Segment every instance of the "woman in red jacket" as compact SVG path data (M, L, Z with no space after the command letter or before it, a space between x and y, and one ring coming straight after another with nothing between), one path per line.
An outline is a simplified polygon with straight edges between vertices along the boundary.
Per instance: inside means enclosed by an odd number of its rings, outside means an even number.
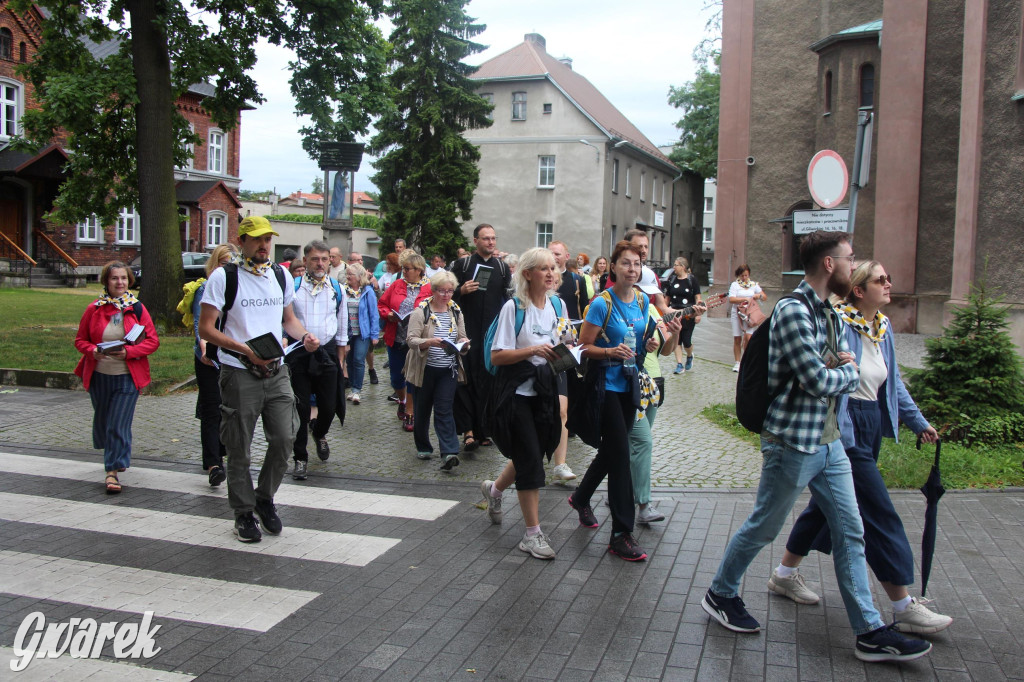
M148 356L159 347L159 339L149 313L128 289L134 282L134 274L123 262L115 261L104 265L100 278L104 286L104 295L87 306L80 323L74 346L83 354L75 370L90 394L94 409L93 434L94 447L104 450L105 484L107 493L119 493L122 489L117 475L130 467L132 433L131 425L140 389L150 383ZM140 323L144 331L136 341L104 352L97 347L99 343L122 340Z

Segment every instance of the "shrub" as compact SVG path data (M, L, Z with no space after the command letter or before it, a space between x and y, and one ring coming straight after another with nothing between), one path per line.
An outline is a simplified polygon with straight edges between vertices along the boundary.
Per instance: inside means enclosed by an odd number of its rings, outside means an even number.
M263 216L269 221L297 222L310 223L322 223L323 219L321 215L293 214L281 214L277 215L269 215Z

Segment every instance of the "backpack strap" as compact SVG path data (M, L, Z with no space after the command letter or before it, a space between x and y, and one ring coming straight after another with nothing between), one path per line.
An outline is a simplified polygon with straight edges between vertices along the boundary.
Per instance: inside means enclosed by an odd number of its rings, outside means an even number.
M341 287L339 281L332 277L328 276L328 278L333 288L335 293L336 311L336 316L338 312L339 312L342 300L342 292Z
M515 335L517 338L525 322L525 309L521 305L518 299L514 299L515 303Z
M133 312L137 320L141 322L141 319L143 307L142 303L140 301L136 301L132 307Z

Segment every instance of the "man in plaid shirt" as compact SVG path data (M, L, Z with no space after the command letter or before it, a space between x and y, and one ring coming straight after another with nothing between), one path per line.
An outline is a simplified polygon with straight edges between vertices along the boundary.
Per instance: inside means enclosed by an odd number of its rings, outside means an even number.
M857 636L855 656L864 661L911 660L927 654L932 646L928 642L906 638L884 623L873 604L864 551L863 528L855 495L851 466L841 443L836 414L837 397L854 391L860 382L856 359L844 342L838 317L826 302L829 292L844 296L848 293L854 262L853 250L845 233L819 231L806 236L799 249L805 276L794 294L803 299L782 300L771 318L769 340L769 391L783 389L768 409L761 441L763 467L754 509L729 544L701 607L724 627L737 632L758 632L761 625L748 613L738 593L743 574L760 550L777 537L803 489L809 487L821 506L831 529L837 578L852 629Z

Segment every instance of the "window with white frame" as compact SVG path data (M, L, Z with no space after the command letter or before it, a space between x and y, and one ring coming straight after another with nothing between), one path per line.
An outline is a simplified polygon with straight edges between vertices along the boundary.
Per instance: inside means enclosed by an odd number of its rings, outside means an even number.
M708 243L713 242L712 228L710 227L703 227L703 242Z
M512 120L526 120L527 114L526 106L527 106L526 92L512 92Z
M614 248L617 242L617 225L613 224L611 227L610 236L610 242L608 254L614 252Z
M641 202L645 202L645 195L644 197L645 187L646 173L643 169L640 174L640 181L639 198Z
M219 211L210 211L207 215L207 223L206 246L209 249L226 242L227 215L223 212Z
M9 139L18 134L21 108L21 89L19 85L11 82L0 82L0 110L2 110L2 129L0 129L0 139Z
M120 244L138 244L138 217L134 207L121 208L116 227L116 242Z
M614 159L612 163L612 186L611 191L614 193L618 193L619 186L619 182L618 178L619 174L619 159Z
M657 190L657 177L653 177L651 185L652 192L651 201L653 207L657 202L657 198L656 194Z
M536 225L536 247L547 247L553 239L553 223L549 222L538 222Z
M553 188L555 185L555 156L539 156L538 186L544 188Z
M187 157L180 168L185 169L192 169L194 166L194 159L195 147L194 143L190 141L185 146ZM190 134L194 134L195 131L193 123L189 123L188 126Z
M627 165L625 176L625 194L627 197L631 197L631 168Z
M714 197L704 197L704 213L713 213L714 209Z
M207 170L214 173L224 173L225 139L225 134L219 130L210 130L208 137L208 165Z
M662 208L664 208L668 205L666 203L667 181L663 180L662 184L661 203Z
M97 243L102 233L102 227L96 214L94 214L77 224L76 239L78 243Z
M488 120L493 120L494 93L481 93L480 97L484 99L492 108L487 115Z

